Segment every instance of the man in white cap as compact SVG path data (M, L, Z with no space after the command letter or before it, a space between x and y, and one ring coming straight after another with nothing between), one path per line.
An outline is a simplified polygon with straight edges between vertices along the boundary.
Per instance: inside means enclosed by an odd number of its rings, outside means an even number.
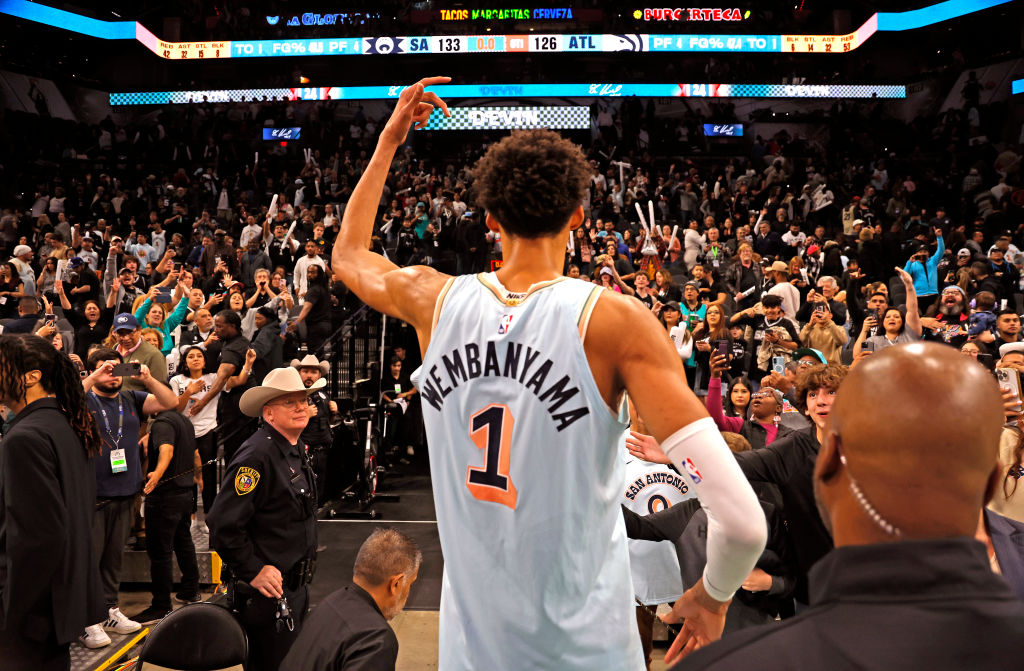
M13 251L11 261L18 270L19 276L24 285L24 293L27 295L35 295L35 276L30 263L34 255L32 248L27 245L17 245Z
M782 299L783 312L787 318L795 320L796 314L800 307L800 292L789 280L789 265L784 261L779 260L770 265L769 272L775 283L768 291L769 294L776 295Z
M290 367L271 370L260 386L246 390L238 403L243 414L263 419L260 428L242 444L226 468L223 484L207 517L211 548L217 552L231 573L228 596L249 638L249 670L277 670L300 630L308 606L308 585L311 581L317 545L315 481L300 437L309 422L308 397L325 386L323 378L306 388L297 369ZM291 620L292 626L275 627L278 618Z
M310 394L309 401L311 416L308 424L301 436L306 448L315 476L318 496L323 497L327 457L326 453L333 441L330 420L331 414L337 412L337 405L335 401L330 400L325 390L321 389ZM310 389L318 382L323 381L329 370L330 362L318 360L316 356L308 354L302 360L292 359L290 366L298 370L305 388Z

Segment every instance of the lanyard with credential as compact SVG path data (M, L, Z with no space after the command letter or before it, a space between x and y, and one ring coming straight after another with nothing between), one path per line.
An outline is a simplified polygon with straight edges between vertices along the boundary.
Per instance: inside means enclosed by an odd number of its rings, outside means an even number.
M97 405L103 417L106 433L113 441L111 449L118 449L119 442L123 433L123 397L119 392L118 397L118 406L119 410L118 421L118 429L116 437L112 433L107 413L102 403L98 399L98 395L90 391L97 400Z

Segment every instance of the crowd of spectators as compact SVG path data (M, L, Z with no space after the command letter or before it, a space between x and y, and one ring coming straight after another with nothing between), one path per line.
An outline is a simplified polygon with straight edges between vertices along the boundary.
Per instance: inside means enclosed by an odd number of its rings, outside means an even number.
M720 159L665 154L662 134L684 144L699 120L681 118L670 128L636 100L597 104L587 149L592 169L582 225L566 242L565 273L641 300L657 315L683 359L688 380L722 431L740 434L754 449L738 457L747 476L776 486L764 496L786 513L786 547L796 558L764 562L777 573L753 576L749 592L770 591L773 598L746 603L770 618L787 615L784 595L807 603L807 573L832 545L814 504L808 469L821 444L829 406L849 367L888 347L923 340L950 345L996 371L1024 371L1021 329L1024 228L1020 202L1020 148L983 137L1000 110L976 106L932 125L923 119L905 128L898 153L878 144L893 125L871 104L834 109L837 132L820 147L782 131L754 141L748 154ZM238 409L237 394L303 351L330 360L333 334L356 300L333 277L329 257L352 189L366 165L382 121L329 104L245 104L186 107L154 121L67 128L57 121L31 120L60 131L9 175L0 228L0 322L5 334L36 333L66 353L83 374L96 424L114 438L106 411L122 414L125 397L138 417L175 410L186 413L193 434L205 509L216 487L214 429L226 456L254 427ZM486 227L473 193L474 163L482 148L452 147L436 154L437 135L407 144L394 163L380 206L372 245L400 265L425 264L456 275L500 267L502 240ZM145 488L178 477L153 444L147 477L139 450L128 445L126 468L134 472L131 490L108 490L99 476L97 496L106 503L96 524L109 628L123 633L135 627L117 608L120 541L132 516L130 499ZM1001 452L1005 472L996 504L1004 514L1024 521L1014 490L1022 471L1020 431L1008 425ZM247 137L266 122L294 121L306 127L307 153L279 147L253 154ZM171 550L190 550L174 536L190 517L167 499L177 516L162 529L153 564L169 571ZM163 581L147 616L169 609L169 582ZM141 365L120 387L111 368L125 361ZM94 624L84 642L101 646L106 634ZM138 427L123 427L113 442L135 438ZM658 458L655 449L637 449L644 458ZM187 585L184 601L197 598Z

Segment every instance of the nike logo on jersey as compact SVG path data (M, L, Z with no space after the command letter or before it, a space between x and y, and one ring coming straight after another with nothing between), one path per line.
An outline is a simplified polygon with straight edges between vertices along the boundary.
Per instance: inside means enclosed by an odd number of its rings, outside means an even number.
M423 399L436 410L440 411L446 397L460 385L480 377L504 377L516 380L534 393L541 402L549 403L547 408L552 420L557 423L556 430L561 431L591 412L586 405L559 412L561 407L579 394L579 388L573 384L568 375L563 375L556 381L549 384L548 379L555 362L543 356L543 363L535 365L542 357L540 351L509 340L498 347L494 342L487 342L482 354L480 344L469 343L441 357L447 384L440 378L438 365L433 365L421 381L420 390Z

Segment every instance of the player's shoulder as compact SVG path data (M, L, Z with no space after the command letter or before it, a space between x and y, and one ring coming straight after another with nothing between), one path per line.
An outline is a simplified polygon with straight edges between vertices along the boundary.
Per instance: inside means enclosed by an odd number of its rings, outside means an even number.
M642 302L630 296L622 295L612 291L602 290L595 303L586 331L586 341L588 349L596 345L600 350L611 349L622 354L636 347L646 345L652 337L664 338L665 330L649 308Z
M418 306L431 313L437 300L448 285L458 278L424 265L414 265L400 268L388 273L387 284L392 291L404 296L412 304Z
M599 298L596 302L592 319L617 321L625 319L630 321L620 322L620 326L631 326L636 325L636 320L642 323L658 322L651 309L644 303L634 297L607 290L601 290Z

